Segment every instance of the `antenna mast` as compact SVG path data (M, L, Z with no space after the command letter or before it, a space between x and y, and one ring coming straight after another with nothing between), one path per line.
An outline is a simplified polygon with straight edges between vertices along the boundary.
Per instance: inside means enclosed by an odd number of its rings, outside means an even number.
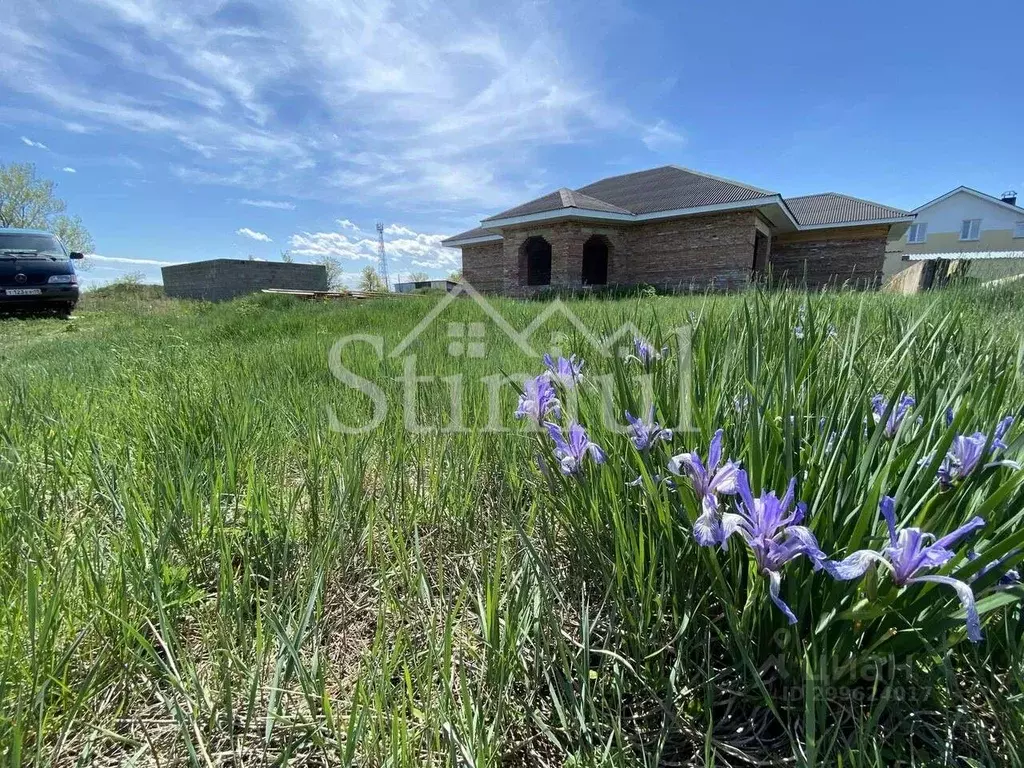
M378 253L379 265L381 276L385 286L385 290L390 291L390 283L388 265L384 239L384 222L377 221L376 226L378 234Z

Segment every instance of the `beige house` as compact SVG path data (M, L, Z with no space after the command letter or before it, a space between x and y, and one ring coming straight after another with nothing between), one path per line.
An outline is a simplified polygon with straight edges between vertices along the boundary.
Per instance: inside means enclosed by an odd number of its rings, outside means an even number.
M1017 205L1016 192L1006 192L1000 197L995 197L967 187L961 186L915 209L915 221L900 238L890 245L884 269L886 279L890 279L910 268L915 268L927 283L927 265L920 262L969 262L969 275L985 280L1024 273L1024 209Z
M442 245L462 250L463 278L481 292L527 295L554 288L572 290L612 286L650 285L664 290L718 290L739 288L770 273L773 280L819 289L842 285L874 289L881 280L887 242L902 235L913 220L912 214L889 206L832 192L784 198L779 193L677 166L667 166L602 179L579 189L563 188L482 220L481 226L446 239Z

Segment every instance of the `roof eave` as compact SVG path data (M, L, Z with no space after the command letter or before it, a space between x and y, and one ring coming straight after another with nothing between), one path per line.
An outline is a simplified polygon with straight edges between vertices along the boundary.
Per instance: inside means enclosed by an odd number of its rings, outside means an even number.
M1024 213L1024 209L1000 199L966 186L962 185L916 208L911 212L915 214L923 210L939 203L947 199L960 192L965 192L985 201L1002 207L1019 214Z
M559 209L499 219L492 218L482 220L481 224L490 227L503 227L535 222L571 219L638 223L734 210L756 209L777 204L792 221L795 227L795 222L779 195L772 196L712 205L674 209L638 214L626 214L574 208Z
M470 238L451 238L441 241L441 245L445 247L461 247L465 245L469 245L503 240L502 235L492 235L478 236Z
M799 225L800 231L856 227L863 226L892 225L904 223L908 224L914 221L915 215L910 215L906 216L881 218L876 219L841 222L817 224Z

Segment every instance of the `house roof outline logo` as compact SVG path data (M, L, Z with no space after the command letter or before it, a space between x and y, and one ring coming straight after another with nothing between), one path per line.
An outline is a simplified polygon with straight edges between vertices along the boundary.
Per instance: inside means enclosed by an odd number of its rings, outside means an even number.
M526 337L514 328L498 310L478 291L465 281L458 283L454 289L446 294L422 320L402 340L388 356L398 357L442 314L447 307L461 295L468 295L513 343L528 357L537 357L538 353L530 345Z
M562 315L579 333L586 342L603 357L612 357L615 352L615 346L621 338L644 338L639 329L632 321L625 322L609 335L601 337L597 335L559 298L555 299L521 331L517 331L486 297L468 283L460 282L437 303L410 332L406 335L388 356L394 358L405 352L459 296L468 295L509 339L514 343L525 356L535 358L540 356L530 342L535 333L557 314Z
M619 326L614 332L606 336L598 336L559 298L555 298L522 332L523 337L528 340L552 317L556 314L561 314L572 324L589 345L593 349L605 358L614 356L615 345L622 336L626 336L630 339L644 337L638 327L631 321L627 321Z

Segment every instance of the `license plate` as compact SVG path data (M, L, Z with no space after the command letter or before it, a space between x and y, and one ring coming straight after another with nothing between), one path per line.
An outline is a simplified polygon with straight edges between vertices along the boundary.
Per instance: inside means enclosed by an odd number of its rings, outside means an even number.
M27 288L21 289L13 288L5 289L5 294L9 296L25 296L40 295L43 291L38 288Z

